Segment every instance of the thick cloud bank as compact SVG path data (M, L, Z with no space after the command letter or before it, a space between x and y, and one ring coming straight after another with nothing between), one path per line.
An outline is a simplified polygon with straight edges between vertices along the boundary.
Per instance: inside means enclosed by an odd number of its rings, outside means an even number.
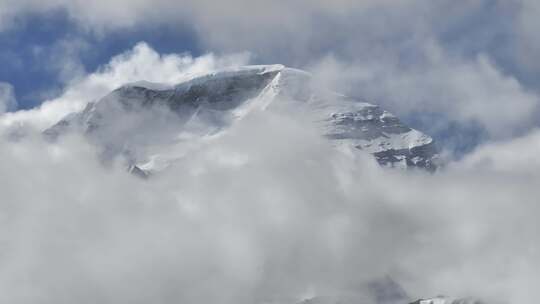
M51 144L44 142L39 132L50 122L123 83L141 79L173 83L186 75L246 62L245 55L220 58L210 55L197 58L174 55L161 56L144 45L138 45L133 51L113 59L110 64L66 88L64 95L30 111L8 113L1 115L0 168L0 303L295 303L314 296L345 297L372 303L374 296L366 286L375 280L390 276L404 288L412 299L443 294L455 296L475 296L497 303L530 303L538 299L540 249L537 199L540 195L540 164L537 159L540 137L538 131L529 131L525 137L485 145L435 174L386 170L381 168L367 155L337 151L291 109L261 112L247 117L223 134L197 142L194 148L167 171L145 181L127 173L121 164L105 167L100 164L94 147L76 134ZM14 126L25 129L25 136L11 137Z

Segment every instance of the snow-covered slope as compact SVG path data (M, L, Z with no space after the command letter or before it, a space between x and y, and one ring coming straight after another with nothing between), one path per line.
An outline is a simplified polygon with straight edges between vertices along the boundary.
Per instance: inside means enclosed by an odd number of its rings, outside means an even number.
M434 171L437 153L433 140L428 136L403 124L397 117L375 105L352 99L314 86L309 73L279 65L266 65L235 68L202 75L173 86L141 81L123 86L96 102L90 103L81 113L72 113L44 132L51 139L68 132L78 130L85 133L89 139L103 148L103 156L105 160L122 153L137 170L147 173L164 169L185 153L186 147L178 148L178 142L189 142L190 138L200 138L225 132L229 126L253 112L286 105L298 110L299 115L310 118L323 135L338 148L349 147L372 154L382 166L409 168L416 167Z
M410 304L484 304L484 302L471 298L457 299L447 298L449 297L438 296L438 297L426 299L421 299L416 301Z

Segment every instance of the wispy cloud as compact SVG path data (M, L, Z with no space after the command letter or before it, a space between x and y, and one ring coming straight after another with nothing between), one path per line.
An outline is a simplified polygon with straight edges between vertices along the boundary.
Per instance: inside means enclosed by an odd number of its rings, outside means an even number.
M2 114L7 111L10 110L15 110L17 105L17 103L13 86L11 84L3 82L0 82L0 114Z
M167 54L163 56L144 43L139 43L133 49L112 58L110 62L100 67L96 72L78 76L70 80L62 93L59 97L44 101L39 108L9 113L0 118L0 124L15 126L26 124L35 128L44 129L50 126L69 113L80 110L88 103L102 97L111 91L127 83L143 80L153 82L172 84L176 83L188 77L207 71L230 66L245 64L249 58L249 53L242 53L219 57L210 54L195 58L189 55Z

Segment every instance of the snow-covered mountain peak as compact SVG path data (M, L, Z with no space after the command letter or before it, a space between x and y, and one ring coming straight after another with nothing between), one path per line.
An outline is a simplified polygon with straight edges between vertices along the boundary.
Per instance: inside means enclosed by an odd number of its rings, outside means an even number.
M172 85L141 81L124 85L98 101L90 104L81 112L70 114L44 132L47 136L54 138L66 132L77 130L87 135L90 140L103 148L107 157L122 154L127 155L130 160L130 165L150 171L160 170L179 156L163 153L186 138L194 138L227 131L228 127L252 112L285 105L304 117L309 117L324 136L338 148L349 147L372 154L379 163L384 166L408 168L416 167L434 170L437 153L432 138L403 124L397 117L375 105L350 98L313 85L311 73L279 65L259 65L229 68L200 75L188 75L183 82ZM159 159L160 166L151 166Z

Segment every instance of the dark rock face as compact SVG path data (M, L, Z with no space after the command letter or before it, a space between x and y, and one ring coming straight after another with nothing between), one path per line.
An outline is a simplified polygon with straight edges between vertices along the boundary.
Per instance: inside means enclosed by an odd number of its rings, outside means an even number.
M130 85L119 88L96 103L90 103L82 112L70 114L43 132L46 136L53 139L61 134L77 128L82 128L84 133L91 133L101 126L110 122L105 120L115 120L111 115L111 111L121 116L128 112L138 112L162 107L166 110L171 110L181 118L186 118L192 115L195 111L203 106L208 109L225 111L235 108L246 100L257 96L268 83L276 75L277 71L260 74L233 75L227 78L207 76L185 83L180 84L171 89L157 90L135 85Z
M331 118L335 126L341 127L337 133L326 135L332 139L364 139L369 140L381 137L387 134L398 134L411 131L412 129L402 124L400 120L395 116L385 115L386 112L377 106L366 106L366 107L356 112L342 113L333 114Z
M133 165L128 168L128 172L136 176L141 178L146 179L149 177L149 174L141 169L135 165Z
M427 144L409 149L391 149L373 154L380 165L389 166L392 164L404 159L408 168L421 168L433 172L437 169L436 158L433 158L438 154L438 150L434 142L432 142Z
M378 280L371 283L368 287L372 294L376 304L398 304L406 302L409 298L407 294L403 288L397 283L389 277L385 277L384 279Z
M436 163L438 152L436 145L431 138L424 136L410 139L409 145L405 147L396 144L394 138L405 138L409 136L417 135L414 130L404 124L396 117L374 105L369 105L355 112L334 113L328 121L334 128L325 135L332 140L351 140L361 142L371 142L367 144L362 144L354 145L357 149L370 151L381 166L392 167L399 163L408 168L418 168L425 169L429 171L435 171L437 167Z
M217 110L228 110L236 107L247 99L257 96L260 92L276 74L278 72L274 71L268 73L249 75L232 75L226 78L220 77L205 76L190 82L182 83L172 89L162 90L155 90L139 86L127 86L116 90L118 101L128 109L134 106L134 102L142 106L166 105L173 111L178 112L187 106L194 108L205 105Z

